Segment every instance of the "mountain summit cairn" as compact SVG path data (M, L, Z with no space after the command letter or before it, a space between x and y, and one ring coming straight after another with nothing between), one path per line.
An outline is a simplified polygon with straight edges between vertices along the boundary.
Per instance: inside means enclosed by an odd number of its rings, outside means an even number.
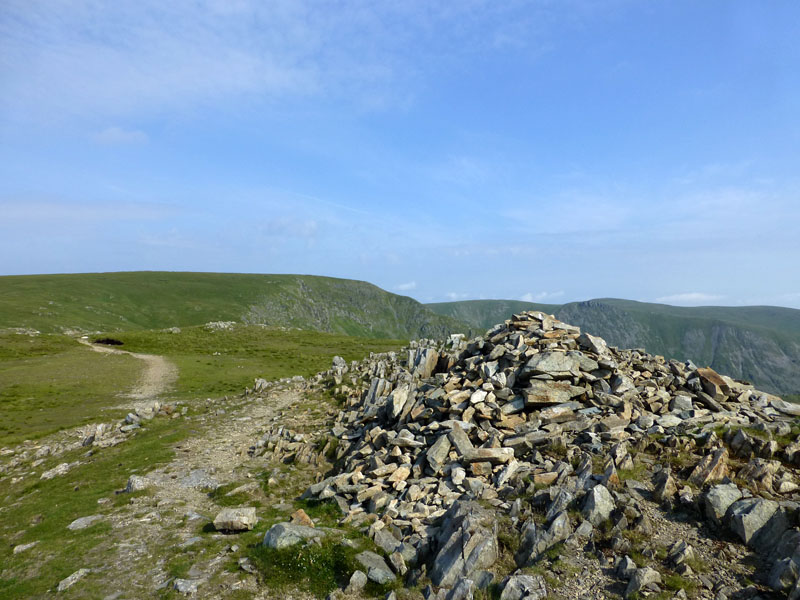
M310 380L346 400L328 435L335 469L305 491L304 498L333 502L341 511L340 523L363 527L386 554L393 573L411 583L430 581L426 598L470 597L474 590L496 585L503 598L543 598L554 585L564 597L577 597L600 585L628 598L669 590L703 590L702 597L737 597L747 578L757 582L748 598L767 588L800 595L800 496L798 485L799 448L795 406L709 369L633 350L620 350L549 315L534 311L517 314L471 341L455 336L443 344L427 340L412 343L405 352L381 354L348 365L338 359L332 369ZM743 559L748 552L756 552L758 569Z

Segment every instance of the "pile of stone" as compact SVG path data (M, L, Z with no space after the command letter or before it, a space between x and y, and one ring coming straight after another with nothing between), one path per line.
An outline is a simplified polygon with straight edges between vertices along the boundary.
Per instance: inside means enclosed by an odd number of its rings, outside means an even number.
M369 534L387 556L393 573L413 582L427 576L440 598L455 598L493 582L492 566L498 558L497 515L509 516L521 540L513 561L521 568L536 563L549 548L561 543L589 549L602 537L616 556L624 557L629 545L625 531L652 532L645 505L651 501L692 510L738 535L744 543L763 552L773 567L768 579L771 586L799 594L800 548L796 465L800 464L800 445L793 436L794 406L706 368L647 354L644 350L620 350L548 315L527 311L467 342L457 335L441 346L429 341L414 343L405 353L376 355L363 362L347 364L339 358L322 378L348 399L331 432L337 443L335 473L310 487L305 496L337 503L346 523L369 525ZM621 557L616 573L627 582L626 594L658 590L660 576L652 567L638 568ZM544 581L517 572L504 580L503 598L545 597ZM687 548L674 548L673 567L686 563ZM665 457L687 457L692 464L667 466ZM638 468L647 482L624 476ZM745 490L731 481L747 482Z
M126 441L140 429L143 423L157 417L176 418L187 414L188 408L177 403L163 403L159 401L148 401L138 405L121 420L114 422L92 424L76 428L69 433L69 438L58 440L45 444L27 442L19 447L0 450L0 457L11 457L8 461L0 463L0 475L22 471L26 469L39 467L48 460L70 451L86 448L108 448ZM72 463L62 463L42 473L40 477L45 480L65 474L81 462L77 461ZM19 476L12 479L12 483L21 480Z
M248 449L248 455L257 457L269 452L272 459L288 464L303 464L315 466L319 465L323 457L330 447L330 442L319 452L313 440L305 434L297 433L282 425L272 424L257 442Z

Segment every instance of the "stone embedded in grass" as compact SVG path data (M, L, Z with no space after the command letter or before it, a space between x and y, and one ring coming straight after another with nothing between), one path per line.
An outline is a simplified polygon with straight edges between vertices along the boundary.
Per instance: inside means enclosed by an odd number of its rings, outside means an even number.
M40 542L35 541L29 543L18 545L13 548L13 554L18 554L34 547Z
M263 545L275 549L285 548L309 539L318 539L325 536L325 532L314 528L284 522L273 525L267 532L263 540Z
M135 475L131 475L128 480L125 490L126 493L131 493L145 490L152 485L152 481L142 476Z
M638 592L643 588L648 585L661 583L661 577L659 572L652 568L648 567L636 569L629 582L624 595L626 599L629 598L634 594Z
M66 590L72 586L85 576L90 573L90 570L85 568L80 569L61 581L58 585L57 590L58 592L62 592Z
M227 508L218 513L214 520L214 526L219 531L245 531L252 530L257 521L256 510L253 506L243 508Z
M180 485L185 488L189 488L198 489L206 491L213 491L220 487L220 483L215 479L209 476L207 472L203 469L196 469L192 471L180 481Z
M104 518L100 515L91 515L76 519L69 524L67 528L74 531L85 529L91 526Z
M348 584L344 590L346 594L359 594L367 584L368 580L367 576L362 570L355 570L351 576Z
M176 579L173 584L173 588L180 593L191 595L197 593L200 580L190 579Z
M50 470L43 472L40 479L44 480L48 480L53 478L57 476L62 476L66 474L69 470L78 463L62 463Z

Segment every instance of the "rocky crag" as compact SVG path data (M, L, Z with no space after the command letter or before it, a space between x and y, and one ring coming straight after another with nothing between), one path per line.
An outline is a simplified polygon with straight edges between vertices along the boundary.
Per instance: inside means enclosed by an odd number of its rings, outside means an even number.
M305 497L332 502L341 510L341 524L361 526L384 553L363 552L356 557L362 566L341 596L371 580L379 585L399 579L428 598L455 600L481 596L513 600L553 597L716 598L800 597L800 500L797 407L711 370L638 351L621 350L541 312L522 313L468 342L456 335L443 345L428 341L413 343L406 353L378 355L354 364L335 359L332 370L316 377L312 384L330 388L344 403L322 451L335 457L335 468L306 490ZM335 534L297 523L279 523L269 529L262 544L275 548L314 541Z

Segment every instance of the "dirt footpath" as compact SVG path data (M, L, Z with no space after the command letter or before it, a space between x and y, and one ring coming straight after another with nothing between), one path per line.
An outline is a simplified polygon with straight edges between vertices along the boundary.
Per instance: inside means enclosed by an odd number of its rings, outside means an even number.
M86 340L78 339L79 342L100 353L129 355L145 362L145 369L139 382L126 396L136 400L149 400L156 399L165 394L178 378L178 369L174 364L163 356L137 353L93 344Z

